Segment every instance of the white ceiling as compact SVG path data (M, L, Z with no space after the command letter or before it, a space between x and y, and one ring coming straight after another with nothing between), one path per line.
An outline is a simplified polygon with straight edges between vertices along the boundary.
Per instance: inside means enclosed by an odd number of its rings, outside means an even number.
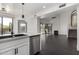
M23 9L24 9L23 12L25 14L26 17L32 16L31 15L38 15L39 13L40 15L43 14L43 13L48 11L49 12L49 11L53 11L57 7L58 8L59 5L63 3L26 3L24 4L24 8ZM3 4L0 4L0 7L4 7L4 8L7 8L9 10L8 13L14 14L14 15L22 15L22 4L21 3L3 3ZM53 15L55 13L55 14L60 13L60 11L55 11L54 13L52 12L51 13L47 13L47 15L45 15L46 18L47 16L49 17L50 15ZM43 8L43 6L46 6L46 8ZM63 10L61 10L61 14ZM65 11L66 9L64 9ZM49 16L48 16L49 15Z
M46 11L48 13L41 14L43 15L39 17L42 19L46 19L44 20L48 19L51 19L53 17L59 16L58 15L68 11L73 11L77 9L77 5L79 4L75 3L77 4L71 3L70 3L66 5L67 6L62 8L56 7L55 10L52 8Z
M24 12L23 12L27 17L33 15L35 15L40 12L50 8L53 7L54 7L61 4L62 3L25 3L24 8ZM5 4L0 4L0 7L3 7L8 8L6 7L7 5L9 10L8 13L17 14L22 14L22 4L20 3L3 3ZM46 6L46 8L43 8L43 6Z
M29 3L31 4L27 4L25 5L25 9L28 13L27 14L29 13L32 14L30 13L34 14L38 13L44 10L48 9L57 5L60 5L56 3ZM43 8L43 6L46 6L46 8Z

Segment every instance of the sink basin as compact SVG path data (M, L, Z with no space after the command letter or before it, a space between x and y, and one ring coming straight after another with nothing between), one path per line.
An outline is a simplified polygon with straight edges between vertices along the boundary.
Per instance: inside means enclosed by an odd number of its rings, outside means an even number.
M12 35L7 35L9 36L0 36L0 39L11 38L12 38Z
M15 34L12 36L16 37L23 36L27 36L24 34Z
M0 39L10 38L15 37L26 36L25 34L13 34L13 35L1 36L0 35Z

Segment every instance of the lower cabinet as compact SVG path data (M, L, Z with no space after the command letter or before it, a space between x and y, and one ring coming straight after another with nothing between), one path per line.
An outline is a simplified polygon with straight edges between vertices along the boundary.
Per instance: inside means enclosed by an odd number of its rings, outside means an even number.
M25 45L23 46L22 46L18 48L11 50L5 52L0 55L29 55L29 47Z
M5 52L0 55L15 55L14 50L10 50L10 51Z
M15 55L29 55L29 51L28 46L25 45L25 46L20 47L15 50L17 54Z
M0 44L0 47L3 47L1 48L0 49L0 55L29 55L30 54L29 51L30 47L29 49L29 38L25 37L21 38L15 38L16 40L8 42L7 42ZM17 39L18 39L18 40L17 41Z

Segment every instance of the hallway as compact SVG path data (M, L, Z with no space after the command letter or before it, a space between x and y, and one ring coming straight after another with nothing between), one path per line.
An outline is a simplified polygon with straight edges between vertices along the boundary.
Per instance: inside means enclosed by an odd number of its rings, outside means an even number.
M64 35L61 35L57 36L51 35L47 36L49 35L45 35L45 38L43 37L45 40L41 43L42 45L42 49L40 53L38 54L43 55L75 55L79 54L79 52L76 51L76 45L77 47L76 43L77 45L77 40L75 39L66 39L68 38Z

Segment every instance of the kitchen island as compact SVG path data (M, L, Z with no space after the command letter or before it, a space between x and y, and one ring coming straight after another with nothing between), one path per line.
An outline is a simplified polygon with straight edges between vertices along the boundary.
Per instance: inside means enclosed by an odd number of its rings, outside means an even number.
M5 36L0 36L0 55L29 55L29 37L26 35L18 36L20 35L9 36L11 35L7 36L9 35Z
M31 55L34 53L34 51L36 51L35 53L38 52L37 50L39 50L40 51L40 47L39 46L40 45L40 37L39 37L40 35L36 34L36 35L13 35L12 37L11 35L7 35L7 36L0 36L0 55L30 55L31 54ZM39 44L38 47L34 45L37 43L37 44ZM37 37L38 39L35 38ZM36 43L34 44L34 43ZM39 39L39 40L38 40ZM37 40L37 41L36 40ZM37 48L36 48L37 47Z
M34 55L40 53L40 33L36 33L38 34L29 34L30 42L30 55Z

